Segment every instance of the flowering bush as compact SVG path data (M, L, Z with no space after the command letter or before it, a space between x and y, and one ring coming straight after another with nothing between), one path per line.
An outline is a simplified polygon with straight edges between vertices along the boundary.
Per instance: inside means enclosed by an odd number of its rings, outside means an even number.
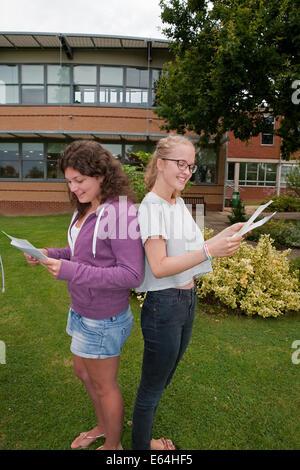
M262 235L255 249L246 242L242 242L238 251L235 255L227 258L218 258L212 262L214 271L197 280L197 292L199 298L204 298L207 294L212 294L228 307L239 308L247 315L259 315L263 317L277 317L289 311L300 311L300 286L296 274L291 272L289 263L286 257L290 250L281 253L275 249L269 235Z

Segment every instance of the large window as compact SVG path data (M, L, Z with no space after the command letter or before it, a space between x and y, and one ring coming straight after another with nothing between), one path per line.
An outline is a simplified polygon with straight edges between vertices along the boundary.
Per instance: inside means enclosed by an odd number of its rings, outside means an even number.
M22 180L64 179L63 174L59 171L57 163L60 152L62 151L67 144L55 143L50 143L46 144L33 142L28 142L24 143L0 143L0 178L15 180L15 179ZM46 154L48 158L44 158Z
M10 143L0 143L0 179L26 181L42 180L59 181L64 179L64 175L59 168L59 158L60 154L68 144L68 142L53 142L43 143L34 142ZM101 146L106 149L116 158L120 159L122 163L131 164L136 163L132 154L139 151L150 152L154 152L154 143L148 142L128 142L122 140L122 142L102 141Z
M96 65L82 65L28 64L17 65L0 65L0 105L17 104L32 105L53 104L69 104L95 106L114 106L143 107L154 106L155 100L155 84L159 77L160 69L152 69L120 66Z
M272 163L240 163L239 181L239 185L252 186L276 186L276 171L277 165Z

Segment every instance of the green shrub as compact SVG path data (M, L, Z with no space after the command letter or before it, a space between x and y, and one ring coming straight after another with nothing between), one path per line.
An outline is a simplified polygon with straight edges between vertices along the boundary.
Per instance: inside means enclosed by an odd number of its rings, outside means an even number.
M269 234L273 241L274 246L277 248L281 248L282 246L289 247L300 247L300 221L287 222L282 219L276 220L272 219L262 226L255 229L247 236L247 240L258 241L262 234Z
M284 232L284 236L285 244L286 246L295 247L300 247L300 221L296 221L292 224L289 224L286 228Z
M255 241L259 241L261 235L265 234L269 234L272 240L275 247L278 248L283 245L285 240L284 237L284 232L288 226L292 223L287 223L282 219L276 220L272 219L265 224L253 230L247 237L248 240Z
M203 298L212 294L224 304L233 309L239 308L244 313L248 315L258 315L264 317L277 317L288 312L300 310L300 285L295 273L291 272L290 265L286 257L290 250L281 253L277 251L273 245L269 235L262 235L255 249L245 242L241 243L239 250L232 257L218 258L212 262L214 271L203 276L197 282L197 292L199 297Z
M145 195L146 191L144 180L144 170L142 167L131 165L122 165L122 167L124 171L127 175L129 179L130 184L137 197L139 202L141 202Z
M290 261L290 271L295 274L298 278L300 284L300 256L291 260Z
M273 200L272 204L269 205L266 210L269 212L269 211L286 212L296 212L300 211L300 199L291 195L283 195L279 196L275 196L271 198L267 198L264 202L265 203L272 199Z
M229 215L228 217L232 225L233 224L239 222L244 222L247 220L245 210L245 206L241 198L239 198L236 205L232 207L232 215Z

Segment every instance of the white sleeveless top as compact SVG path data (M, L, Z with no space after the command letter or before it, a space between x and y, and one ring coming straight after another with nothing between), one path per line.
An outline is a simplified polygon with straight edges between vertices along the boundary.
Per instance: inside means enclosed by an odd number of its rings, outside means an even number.
M204 243L204 239L200 229L194 220L191 214L185 205L182 198L176 198L176 204L172 205L162 198L150 191L145 197L139 207L138 217L143 245L150 236L161 236L165 239L167 256L177 256L192 251L201 249ZM192 280L212 271L211 261L205 261L187 270L177 274L158 279L154 277L148 262L147 257L145 257L145 269L143 283L134 290L139 292L143 292L184 286L191 282Z

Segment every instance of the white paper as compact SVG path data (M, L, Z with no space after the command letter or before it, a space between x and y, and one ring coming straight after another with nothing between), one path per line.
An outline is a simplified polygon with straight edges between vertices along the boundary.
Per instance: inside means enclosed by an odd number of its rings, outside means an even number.
M261 212L273 202L271 199L268 203L259 207L245 224L240 231L233 235L233 237L246 235L245 234L248 232L264 224L273 217L276 213L276 212L268 216L267 216L255 223L254 224L255 219L259 216Z
M46 256L31 244L31 243L24 239L21 239L13 237L2 231L7 237L11 239L11 245L39 260L40 259L47 259L47 256Z

